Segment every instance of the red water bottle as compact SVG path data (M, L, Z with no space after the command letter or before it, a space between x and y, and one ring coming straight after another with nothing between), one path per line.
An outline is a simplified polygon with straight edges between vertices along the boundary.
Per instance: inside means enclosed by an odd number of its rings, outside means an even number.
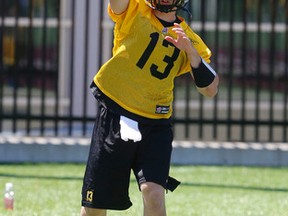
M14 194L13 183L9 183L11 182L7 183L6 183L5 187L4 198L4 205L6 210L13 210L14 206Z

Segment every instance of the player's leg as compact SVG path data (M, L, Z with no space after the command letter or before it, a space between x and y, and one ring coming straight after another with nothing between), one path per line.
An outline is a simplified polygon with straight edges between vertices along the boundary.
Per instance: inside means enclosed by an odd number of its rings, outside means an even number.
M139 188L142 193L144 205L144 216L166 216L165 201L165 189L171 189L168 184L169 184L169 176L170 160L171 156L173 135L171 125L149 125L139 124L139 128L141 132L142 136L142 140L138 147L137 157L133 166L133 170L139 184Z
M101 215L101 211L96 209L105 209L124 210L130 207L132 204L129 197L129 188L131 168L133 163L135 150L137 149L137 144L122 141L120 135L120 116L107 110L105 107L101 106L98 112L95 124L93 131L89 155L84 176L82 190L82 206L85 207L81 209L82 214L96 213ZM105 211L101 210L104 215Z
M86 207L82 207L81 210L80 216L105 216L107 215L107 211L102 209L95 209Z
M144 209L144 216L166 216L165 201L165 192L164 187L160 185L152 182L148 182L141 184L140 188L142 192Z

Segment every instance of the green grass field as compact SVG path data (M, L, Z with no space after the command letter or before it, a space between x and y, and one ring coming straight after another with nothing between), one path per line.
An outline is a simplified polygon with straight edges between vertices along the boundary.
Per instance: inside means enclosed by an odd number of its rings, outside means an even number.
M288 216L288 168L235 167L201 166L173 166L171 169L171 176L175 177L182 182L179 188L172 193L168 192L166 198L168 216L263 216ZM4 189L5 182L13 182L15 189L15 209L11 212L7 212L1 204L0 207L0 215L4 216L8 215L19 216L68 216L79 215L80 205L80 195L83 173L85 168L84 164L35 164L3 165L0 165L0 186ZM142 216L142 203L141 196L133 177L131 181L130 195L131 199L134 204L129 210L123 212L111 211L107 214L110 216Z

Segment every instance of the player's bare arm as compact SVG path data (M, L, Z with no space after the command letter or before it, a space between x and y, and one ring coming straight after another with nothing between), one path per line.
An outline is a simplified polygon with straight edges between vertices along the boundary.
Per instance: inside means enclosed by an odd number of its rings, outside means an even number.
M179 49L186 52L188 58L189 58L191 66L196 69L200 66L201 62L203 63L201 58L199 54L184 31L178 23L175 23L174 26L173 31L177 34L177 38L174 38L170 36L166 36L165 39L173 44ZM217 74L215 72L213 79L209 85L204 87L199 87L197 86L198 91L203 95L207 97L213 97L217 94L218 90L219 78Z
M109 3L110 1L110 6L112 10L115 14L120 14L124 12L127 8L130 0L110 0Z
M207 97L212 98L216 95L218 91L219 78L218 74L214 79L212 83L208 86L204 88L201 88L197 87L198 91L203 95Z

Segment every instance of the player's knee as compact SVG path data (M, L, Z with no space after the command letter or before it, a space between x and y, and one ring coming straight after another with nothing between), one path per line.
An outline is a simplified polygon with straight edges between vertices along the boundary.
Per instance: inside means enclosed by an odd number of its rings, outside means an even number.
M149 208L156 209L161 209L165 208L165 202L164 198L165 192L164 188L160 185L154 183L148 182L146 183L141 184L141 189L143 197L144 205Z
M80 216L106 216L106 210L102 209L95 209L86 207L82 207L81 209Z

